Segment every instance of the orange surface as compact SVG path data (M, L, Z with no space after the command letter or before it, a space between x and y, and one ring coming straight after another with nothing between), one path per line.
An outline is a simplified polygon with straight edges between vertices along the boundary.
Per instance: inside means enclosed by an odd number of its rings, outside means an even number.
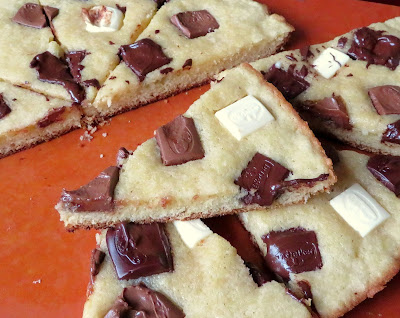
M189 105L208 89L208 85L189 92L113 118L110 124L100 128L94 135L94 139L90 142L78 139L84 132L79 130L45 144L0 160L0 317L80 317L85 299L85 292L89 277L89 262L90 250L95 247L94 231L78 231L72 234L65 231L53 207L58 199L62 188L73 189L85 183L97 175L99 171L114 163L118 147L123 146L132 149L153 135L154 129L170 120L187 109ZM283 15L295 26L297 31L289 44L289 48L326 41L353 28L388 19L400 14L400 8L352 0L336 0L332 1L312 0L263 0L273 11ZM378 294L374 299L366 301L346 316L347 318L366 317L400 317L400 275L397 275L384 291ZM106 138L101 135L107 133Z

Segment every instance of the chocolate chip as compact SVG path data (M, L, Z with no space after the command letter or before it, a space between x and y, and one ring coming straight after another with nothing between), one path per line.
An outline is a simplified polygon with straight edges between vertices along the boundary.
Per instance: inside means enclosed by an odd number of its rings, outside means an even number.
M13 18L13 22L26 26L35 28L39 29L47 27L48 25L44 12L41 6L37 4L31 3L27 3L21 7Z
M46 52L39 54L35 56L30 64L30 67L37 69L38 79L42 81L62 85L68 91L71 97L75 102L80 103L84 100L85 96L85 92L81 86L75 82L72 76L69 71L67 63L58 58L50 53L51 52L46 51Z
M122 293L117 299L113 306L104 318L127 318L131 317L144 318L183 318L185 315L182 310L169 300L167 297L160 293L152 290L142 283L125 288Z
M92 277L97 276L98 272L99 273L101 265L103 262L106 254L100 250L96 249L94 249L92 250L91 259L91 269L90 269Z
M395 193L396 196L400 197L400 157L398 156L377 155L370 158L367 164L368 169L378 181L379 181L391 191Z
M201 10L199 11L191 11L181 12L172 16L170 20L187 38L191 39L199 37L204 36L209 33L214 31L219 28L219 25L215 18L206 10Z
M82 51L72 51L67 53L66 56L66 60L68 64L71 73L73 77L76 82L81 82L81 72L84 68L84 66L80 64L87 55L90 54L84 50Z
M110 166L102 172L94 179L85 185L76 190L70 191L63 189L60 201L66 209L76 212L80 212L87 211L85 212L100 211L112 211L114 207L113 200L114 190L119 178L119 168L114 166Z
M11 112L11 108L8 105L4 99L3 95L0 92L0 119L1 119Z
M161 33L160 32L160 30L155 30L155 34Z
M187 59L184 63L182 67L183 69L187 68L190 69L192 65L192 59Z
M379 115L400 114L400 87L392 85L386 85L384 86L380 86L369 89L368 93L372 103Z
M86 80L80 83L86 87L92 86L98 89L98 91L101 87L101 86L98 80L96 79L89 79L91 80Z
M167 57L163 52L161 46L160 46L152 40L148 38L146 38L133 43L133 44L121 46L119 54L121 58L125 63L138 77L140 81L144 80L146 75L151 72L171 62L173 60Z
M62 114L65 112L66 108L65 106L62 107L50 110L45 117L38 121L37 126L40 128L44 128L58 121L61 121L62 119Z
M381 142L386 142L391 143L400 144L400 120L397 121L388 125L387 128L382 137Z
M300 71L295 71L296 64L289 65L288 71L278 68L274 65L265 73L263 74L265 79L266 80L271 83L282 93L285 98L289 100L294 98L306 90L310 85L305 79L308 74L308 69L304 64Z
M342 37L338 40L337 47L340 48L344 48L348 40L346 37Z
M157 129L155 135L157 143L160 149L162 162L166 166L183 164L190 161L204 158L204 151L197 131L193 119L182 116L178 116L171 122Z
M290 280L289 273L300 273L319 269L323 266L316 235L314 231L308 231L300 227L298 228L292 228L282 231L273 231L263 236L262 239L267 246L267 254L265 255L265 259L270 269L285 280Z
M173 267L171 249L163 224L154 223L150 224L119 223L115 228L108 229L106 237L108 249L119 280L123 280L134 279L146 276L172 271Z
M278 197L280 188L282 187L282 181L289 175L290 171L275 161L259 153L256 153L243 171L240 176L234 183L238 185L243 189L247 190L249 192L241 200L246 204L258 204L262 206L268 206L272 204L274 200Z

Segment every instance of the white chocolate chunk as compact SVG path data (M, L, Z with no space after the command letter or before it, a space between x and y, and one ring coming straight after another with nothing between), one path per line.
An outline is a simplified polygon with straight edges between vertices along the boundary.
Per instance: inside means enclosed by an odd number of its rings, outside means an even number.
M195 220L185 221L175 221L174 224L181 237L183 241L189 248L193 248L196 244L204 239L208 236L213 233L200 219Z
M390 215L371 195L358 184L355 184L330 201L331 206L338 212L345 221L363 237L389 217Z
M332 48L327 48L314 60L313 65L314 67L320 75L328 79L334 76L339 69L346 64L349 59L348 55L337 50Z
M274 119L274 118L264 105L254 97L249 95L222 109L215 113L215 115L222 125L238 140L240 140L255 131L262 127Z
M82 12L83 17L86 24L86 30L93 33L100 32L114 32L120 29L124 18L124 16L120 9L106 6L95 6L88 10L84 9Z

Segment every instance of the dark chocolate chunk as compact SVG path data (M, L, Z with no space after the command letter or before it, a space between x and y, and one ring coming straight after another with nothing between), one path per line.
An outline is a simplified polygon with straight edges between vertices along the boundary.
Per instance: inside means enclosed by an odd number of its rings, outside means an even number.
M21 7L13 18L12 20L17 23L22 25L39 29L47 27L48 25L45 14L42 8L39 4L27 3Z
M4 99L3 95L0 92L0 119L4 117L11 112L11 108L9 107Z
M246 204L258 204L262 206L268 206L272 204L275 199L280 195L279 190L281 189L283 180L289 175L290 171L275 161L259 153L256 153L241 174L237 180L235 180L235 184L239 185L243 189L247 190L248 192L241 200Z
M340 48L344 48L348 40L346 37L342 37L338 40L337 47Z
M87 87L92 86L98 89L98 91L101 87L101 86L98 80L96 79L89 79L91 80L86 80L80 83L84 86Z
M74 102L81 103L85 97L85 93L83 89L80 85L75 82L72 76L69 71L67 63L53 55L47 51L46 52L36 55L33 59L30 65L31 68L37 69L38 79L42 81L56 84L63 85L64 87L69 93Z
M58 121L62 120L62 114L65 112L66 108L65 106L50 110L45 117L38 121L37 126L40 128L44 128Z
M292 187L297 188L306 185L309 187L313 187L317 182L326 180L329 176L329 174L321 174L321 175L315 178L309 179L296 179L285 181L283 181L282 186L283 187Z
M138 77L140 81L144 80L147 74L171 62L172 59L167 57L163 52L161 46L160 46L152 40L148 38L146 38L129 45L125 45L120 47L120 51L119 53L120 57L125 63Z
M94 249L92 250L91 259L91 269L90 269L92 277L97 276L98 272L99 273L101 265L103 262L106 254L100 250L96 249Z
M368 162L367 165L368 170L373 174L373 176L397 196L400 197L400 156L377 155L371 157Z
M187 68L190 69L192 65L192 59L187 59L184 63L182 67L183 69Z
M171 271L173 270L173 265L170 244L162 224L155 223L149 224L137 224L124 222L119 224L114 228L108 229L106 237L108 249L119 280L124 280L133 279Z
M219 28L219 25L215 18L206 10L201 10L199 11L191 11L181 12L172 16L170 20L187 38L191 39L199 37L204 36L209 33L214 31Z
M227 240L232 246L236 248L238 254L243 260L245 264L249 269L251 275L255 283L260 286L267 282L273 280L273 274L267 267L258 246L254 243L249 232L244 227L236 215L227 215L225 216L203 219L202 221L215 233Z
M105 318L183 318L185 315L182 310L169 300L167 297L160 293L152 290L147 287L142 283L135 285L125 288L122 293L117 299L110 311L106 314Z
M308 69L304 64L300 71L295 71L296 64L289 65L288 71L278 68L274 65L265 73L263 74L265 79L266 80L271 83L282 93L285 98L289 100L294 98L306 90L310 85L305 79L308 74Z
M72 51L67 53L66 56L66 60L68 64L71 73L73 77L76 82L81 82L81 72L84 68L84 66L80 64L83 60L89 53L88 53L84 50L82 51Z
M204 158L204 151L199 136L192 118L187 118L181 115L169 123L157 129L155 135L161 154L162 163L167 166L183 164L190 161Z
M387 128L382 137L381 142L385 142L390 143L400 144L400 120L397 121L388 125Z
M166 68L161 70L160 71L161 74L165 74L169 73L173 71L173 68L169 67Z
M372 103L379 115L400 114L400 87L392 85L386 85L384 86L380 86L369 89L368 93Z
M302 57L302 61L304 61L309 60L307 59L311 57L315 55L310 51L310 46L302 46L304 47L300 48L300 53Z
M302 228L291 228L283 231L273 231L263 236L262 239L267 245L267 254L265 255L265 259L270 269L285 280L289 280L289 273L300 273L319 269L323 266L316 235L314 231L308 231Z
M70 191L63 189L60 201L64 206L66 208L75 212L80 212L84 211L88 212L97 211L112 211L114 206L113 198L114 190L119 178L119 168L114 166L110 166L102 172L94 179L85 185L76 190Z

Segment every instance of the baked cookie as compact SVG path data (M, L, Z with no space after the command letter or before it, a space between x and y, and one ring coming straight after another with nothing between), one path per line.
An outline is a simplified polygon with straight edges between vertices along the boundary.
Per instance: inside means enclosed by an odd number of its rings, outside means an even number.
M400 70L398 66L400 58L400 17L381 23L376 23L369 26L352 31L329 42L308 47L298 50L283 52L272 57L255 62L253 66L264 73L265 78L282 91L285 96L308 122L314 131L332 135L339 139L356 147L373 152L400 155Z
M339 162L334 165L338 180L330 194L325 194L312 198L307 204L277 209L266 213L260 211L242 214L241 218L245 226L251 233L261 249L270 268L290 284L294 291L304 297L312 299L313 308L323 317L339 317L367 298L382 290L387 282L400 270L400 212L399 185L400 157L373 155L368 155L348 150L341 150L339 154Z
M64 191L56 207L66 227L72 229L79 227L105 227L126 220L140 223L163 222L213 216L260 208L264 206L274 207L304 202L313 194L327 190L336 181L330 161L306 124L273 86L265 82L261 74L245 64L224 73L189 109L184 115L157 129L155 137L145 142L132 154L121 150L119 167L109 167L91 182L75 191Z
M221 1L211 0L200 1L192 0L174 0L164 4L147 27L134 43L126 42L120 49L121 62L110 75L94 101L93 106L85 109L85 113L97 121L115 114L144 105L210 81L215 74L244 62L248 62L275 53L287 40L293 29L281 16L274 14L270 15L264 5L250 0Z

